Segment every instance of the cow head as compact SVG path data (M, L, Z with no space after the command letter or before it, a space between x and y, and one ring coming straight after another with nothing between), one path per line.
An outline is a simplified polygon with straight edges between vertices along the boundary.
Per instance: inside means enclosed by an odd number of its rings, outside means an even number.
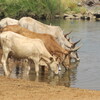
M66 55L65 54L65 58L62 63L62 65L66 68L64 69L68 69L70 66L70 61L71 63L70 59L71 60L70 54Z
M51 59L50 57L51 64L50 62L50 67L52 71L56 74L58 74L58 69L59 61L54 55Z
M70 53L71 58L74 59L76 60L74 61L80 61L80 59L77 52L80 47L79 48L75 50L75 51ZM71 49L75 49L76 44L80 42L81 40L76 41L78 42L72 43L72 45Z
M78 55L77 50L76 50L70 53L71 60L72 59L74 59L76 61L80 61L80 59ZM70 43L73 45L69 48L67 46L67 50L75 49L77 47L75 47L77 43L78 43L82 40L78 40L78 41L74 43Z
M71 59L74 59L76 61L80 61L80 59L78 55L77 51L73 51L75 52L71 52L70 55Z
M75 58L76 58L76 55L79 56L77 55L77 51L81 46L73 49L67 50L68 52L67 54L65 54L65 57L62 63L62 64L65 68L69 68L70 66L72 56L74 56L74 54L75 54ZM75 53L76 53L76 54ZM72 54L73 54L73 55ZM71 56L72 55L72 56Z
M82 40L79 40L76 42L74 44L68 36L72 31L66 34L64 34L64 36L67 40L67 42L68 40L71 45L71 47L69 47L65 45L67 48L68 49L74 49L77 43L78 43ZM74 59L76 60L74 61L80 61L80 59L78 55L77 51L73 52L71 52L70 55L71 58Z

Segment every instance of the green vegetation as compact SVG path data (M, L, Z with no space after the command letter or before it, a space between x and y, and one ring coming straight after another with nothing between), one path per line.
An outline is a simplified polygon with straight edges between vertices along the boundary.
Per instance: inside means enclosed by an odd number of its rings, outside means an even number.
M81 11L85 12L85 9L83 8L78 7L76 3L74 2L72 1L74 0L63 0L64 1L66 2L64 3L62 3L62 0L6 0L0 0L0 18L5 17L10 17L18 19L24 16L29 16L37 18L54 18L54 16L58 14L59 15L61 15L68 12L80 13Z

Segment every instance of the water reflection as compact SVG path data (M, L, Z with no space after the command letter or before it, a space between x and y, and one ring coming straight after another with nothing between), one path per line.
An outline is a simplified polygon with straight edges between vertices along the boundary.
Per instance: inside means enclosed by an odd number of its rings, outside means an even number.
M31 69L29 75L27 75L24 73L24 69L23 68L19 66L20 67L17 66L14 68L12 72L10 77L13 78L23 79L28 80L41 82L45 82L50 84L53 85L60 85L70 87L71 84L75 84L74 83L76 79L77 67L79 63L80 62L75 62L71 63L71 65L73 68L67 70L66 71L64 67L62 67L62 71L59 71L59 75L53 75L55 74L50 71L46 72L43 74L43 73L40 69L40 73L38 74L41 74L37 77L36 75L33 66ZM3 74L2 71L3 73L3 70L1 66L0 69L0 74L1 72L3 76Z

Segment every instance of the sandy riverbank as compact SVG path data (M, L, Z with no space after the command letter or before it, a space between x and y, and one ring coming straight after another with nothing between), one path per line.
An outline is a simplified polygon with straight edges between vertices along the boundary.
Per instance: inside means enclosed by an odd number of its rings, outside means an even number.
M13 79L0 76L0 100L15 100L13 99L18 100L100 100L100 91L89 90L73 88L69 88L62 86L52 86L45 83L40 82L42 83L37 82L29 81L18 79Z

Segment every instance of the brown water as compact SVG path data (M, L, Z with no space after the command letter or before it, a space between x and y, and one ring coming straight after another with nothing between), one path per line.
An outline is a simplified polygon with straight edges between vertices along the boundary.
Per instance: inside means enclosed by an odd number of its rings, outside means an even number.
M61 26L62 29L64 29L64 33L68 32L72 30L73 31L71 35L70 36L73 41L77 41L78 39L82 39L81 43L83 44L81 48L78 52L79 52L80 59L81 59L79 63L72 63L72 66L76 66L76 67L71 69L67 71L66 72L63 68L63 71L61 71L59 76L53 76L51 72L50 74L49 72L44 74L44 76L41 72L40 75L38 78L35 75L35 73L32 69L29 76L30 77L24 77L28 80L35 81L46 82L52 85L63 85L69 87L76 87L80 88L89 89L100 90L100 22L92 21L83 21L75 20L77 21L70 20L72 21L64 20L54 20L50 21L43 21L43 22L48 24L57 25ZM11 76L13 78L23 78L22 73L21 75L21 70L18 71L20 72L16 72L16 68L15 68L12 73ZM1 67L0 70L0 75L3 75L3 71Z

